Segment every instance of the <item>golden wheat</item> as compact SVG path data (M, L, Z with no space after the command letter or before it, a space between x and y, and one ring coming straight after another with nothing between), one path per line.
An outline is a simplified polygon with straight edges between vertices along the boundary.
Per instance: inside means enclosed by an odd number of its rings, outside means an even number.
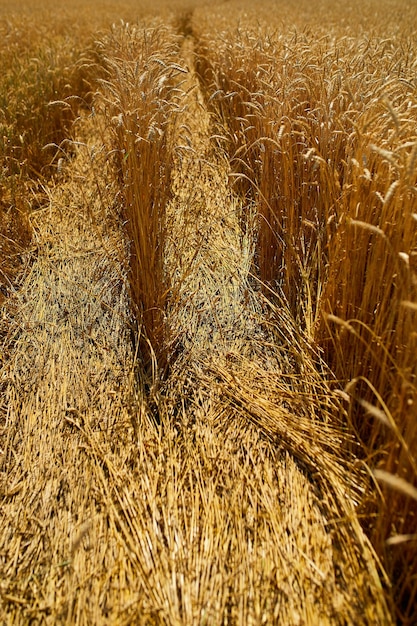
M333 4L329 0L251 4L234 1L209 5L181 2L68 3L65 9L45 0L39 10L22 1L0 4L0 283L7 300L0 317L0 490L0 617L11 622L187 624L415 623L417 441L416 382L417 118L415 8L395 0Z

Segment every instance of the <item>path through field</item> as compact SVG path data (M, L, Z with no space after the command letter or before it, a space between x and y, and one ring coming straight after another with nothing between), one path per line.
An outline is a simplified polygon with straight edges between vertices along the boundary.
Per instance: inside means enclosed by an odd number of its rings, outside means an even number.
M171 331L178 340L180 354L162 388L150 392L142 387L131 334L132 325L125 282L123 233L110 207L104 207L100 190L106 186L106 164L95 117L81 123L77 154L60 181L49 189L50 203L34 216L36 231L32 262L23 285L8 306L7 334L3 349L9 356L0 370L1 401L0 410L0 615L2 624L260 624L390 624L375 560L364 538L354 509L354 488L338 456L338 429L321 419L314 392L305 385L302 373L315 367L313 350L301 359L293 342L293 323L283 310L278 327L268 322L267 307L250 275L254 243L241 227L242 206L230 187L227 162L211 135L216 133L193 69L193 42L186 38L179 63L187 68L181 114L172 130L179 148L173 179L173 199L168 210L171 236L167 251L167 269L179 286L178 301L169 313Z

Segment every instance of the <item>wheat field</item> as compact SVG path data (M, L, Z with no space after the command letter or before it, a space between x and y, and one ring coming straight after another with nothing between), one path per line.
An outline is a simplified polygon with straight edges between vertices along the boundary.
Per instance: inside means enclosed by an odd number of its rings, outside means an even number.
M0 624L155 625L412 625L417 623L417 343L417 9L407 0L289 1L122 0L56 3L0 2Z

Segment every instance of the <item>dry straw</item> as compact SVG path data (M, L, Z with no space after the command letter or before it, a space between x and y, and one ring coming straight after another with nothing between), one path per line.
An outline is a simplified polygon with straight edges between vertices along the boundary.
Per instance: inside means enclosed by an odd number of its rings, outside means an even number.
M346 398L345 384L350 393L345 418L349 431L360 439L363 457L372 466L395 475L389 485L399 485L397 474L412 486L416 482L415 460L417 440L415 408L415 318L416 176L415 170L417 106L414 87L413 16L409 13L401 23L389 21L396 3L365 7L358 2L352 11L331 7L324 1L314 14L306 4L273 17L260 7L255 15L249 11L238 13L235 6L219 8L214 16L205 11L194 15L193 25L198 38L198 66L211 108L224 122L230 134L223 145L229 153L239 193L255 205L258 213L256 269L266 295L275 292L287 302L293 318L324 351L325 358L335 376L335 385ZM414 623L416 555L414 541L393 543L392 537L414 535L416 507L400 488L386 493L390 506L385 501L386 479L381 484L384 497L369 483L364 504L365 526L393 582L393 595L400 621ZM394 428L388 428L381 415L387 415ZM362 34L355 34L360 20Z
M96 45L107 75L103 83L105 108L108 126L112 128L111 149L115 156L116 174L120 187L120 201L130 247L130 262L129 279L132 297L142 329L140 346L145 369L151 372L155 358L161 375L168 366L170 358L170 342L166 320L167 299L170 291L169 279L165 271L164 263L167 229L165 214L170 195L170 181L173 159L168 126L175 112L177 83L174 78L184 70L175 62L178 54L178 38L169 27L160 22L156 25L131 27L127 23L113 28L112 33Z
M43 175L43 208L32 216L35 252L19 290L0 313L0 617L11 623L138 624L367 624L416 623L416 517L415 312L416 145L415 53L411 13L391 19L397 2L354 3L354 10L328 2L284 3L281 14L265 0L254 10L236 1L194 10L177 4L173 15L139 21L137 3L82 11L75 1L64 12L24 13L1 23L10 45L0 53L11 70L2 77L3 92L20 95L1 107L4 133L1 209L12 206L18 188L28 204L28 177ZM80 26L67 39L64 26L72 14ZM70 143L67 123L80 114ZM110 15L117 25L97 32ZM95 43L87 55L84 51L93 32ZM59 175L46 180L49 164Z

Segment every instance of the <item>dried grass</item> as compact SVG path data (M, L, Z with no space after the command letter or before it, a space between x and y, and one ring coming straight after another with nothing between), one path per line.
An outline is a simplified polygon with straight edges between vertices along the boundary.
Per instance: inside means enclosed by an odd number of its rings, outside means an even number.
M342 396L349 392L345 424L361 443L363 456L372 467L393 473L414 485L416 480L415 360L414 356L415 318L411 304L415 301L416 103L414 95L414 61L412 32L415 16L407 13L390 21L396 3L368 6L330 7L325 1L311 10L304 4L295 11L289 6L280 16L266 14L271 5L260 6L255 13L232 4L210 12L204 9L194 14L191 27L198 41L198 67L208 103L229 129L223 144L229 154L240 194L255 205L258 216L255 268L266 294L287 302L291 315L312 340L324 349L323 354ZM406 623L414 623L416 553L414 543L398 542L399 550L387 548L386 541L394 534L414 534L416 505L405 498L402 489L388 495L397 504L389 509L371 482L365 499L367 515L366 528L391 577L399 619ZM332 411L332 420L344 415L344 410ZM382 409L392 427L379 418Z
M82 71L97 79L93 106L73 127L72 160L61 161L59 175L43 189L49 201L31 218L34 228L33 253L20 289L1 310L2 360L0 364L0 616L6 623L145 624L393 624L390 574L398 613L405 623L413 617L414 506L414 430L394 392L399 381L412 391L413 362L406 343L414 321L412 207L405 223L400 222L400 205L413 196L415 147L411 132L415 104L404 109L399 85L406 85L411 52L399 80L383 85L376 69L382 48L394 68L406 50L386 41L362 38L364 68L354 54L357 37L337 36L327 4L300 19L288 11L291 34L276 35L261 21L271 8L265 1L259 9L259 28L231 2L218 9L190 9L180 3L169 17L121 23L99 34ZM359 282L366 268L379 267L382 254L388 256L381 285ZM396 271L396 313L388 315L387 285ZM348 266L346 251L366 244L366 258ZM384 509L387 494L394 495L405 524ZM307 21L330 31L317 41L303 25ZM361 315L371 303L386 312L377 321ZM378 379L357 366L382 361ZM353 287L344 301L337 288L349 275ZM89 33L113 12L113 5L91 21ZM370 97L377 86L393 97L376 102ZM390 338L380 330L387 319L397 323ZM379 213L367 213L370 187ZM403 227L396 239L388 223L391 218ZM337 64L353 81L338 82ZM346 15L345 30L357 23L357 15ZM365 27L373 12L361 9ZM394 581L397 566L410 566ZM402 362L393 347L404 345ZM368 530L378 553L372 548L363 529ZM357 95L366 87L364 103ZM359 453L363 441L368 456Z
M114 129L110 148L114 151L117 171L116 175L120 185L120 199L128 237L131 243L129 280L131 288L132 299L137 309L137 316L143 326L143 339L140 346L145 368L151 371L155 357L161 374L168 367L170 355L170 341L165 320L166 303L170 289L169 279L166 275L164 265L167 230L165 214L170 195L170 180L173 160L172 147L169 142L168 125L175 111L175 95L179 91L174 77L184 70L174 61L178 56L178 37L170 27L159 21L156 25L131 27L126 23L114 28L110 36L98 43L98 50L107 74L104 84L104 105L107 116L107 125Z

